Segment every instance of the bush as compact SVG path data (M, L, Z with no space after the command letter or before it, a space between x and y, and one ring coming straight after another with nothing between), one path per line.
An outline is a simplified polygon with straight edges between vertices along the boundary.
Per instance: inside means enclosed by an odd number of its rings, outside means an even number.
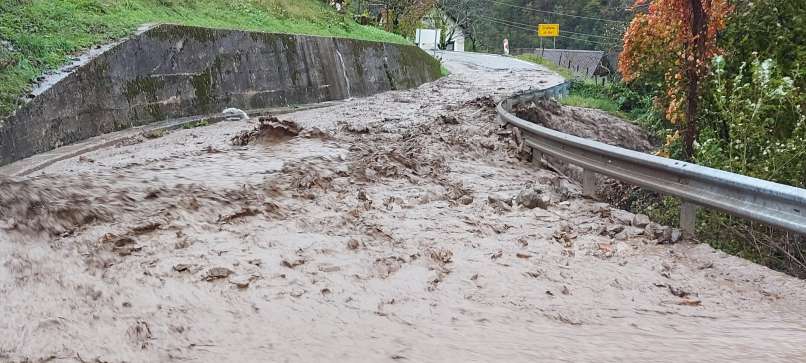
M756 58L749 64L742 64L735 75L727 75L725 58L716 57L713 62L713 75L710 82L706 109L701 118L700 146L697 150L696 159L698 163L720 169L772 181L806 188L806 116L801 112L806 99L802 91L796 87L793 79L782 74L773 59L760 60Z
M806 64L802 64L806 58L806 27L804 23L806 19L806 0L755 0L753 1L735 1L736 10L729 19L728 27L720 38L720 46L724 48L727 54L726 71L730 74L736 74L743 63L756 58L775 60L781 72L793 78L796 86L802 90L806 87Z

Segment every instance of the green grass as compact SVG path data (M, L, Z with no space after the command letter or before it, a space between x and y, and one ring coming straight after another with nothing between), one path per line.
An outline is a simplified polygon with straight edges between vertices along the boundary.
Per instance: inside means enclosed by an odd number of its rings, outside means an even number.
M654 140L661 140L672 125L668 124L654 107L652 97L635 91L623 84L618 82L602 85L590 80L572 80L569 96L559 100L564 105L598 109L608 112L612 115L634 123L649 131Z
M195 122L187 123L182 126L183 129L190 129L209 126L209 121L207 120L202 120Z
M444 77L450 75L450 71L443 65L440 65L440 72L442 77Z
M568 80L573 80L573 84L569 95L559 100L564 105L571 106L589 108L602 110L622 119L633 121L640 116L624 112L623 108L613 97L612 92L608 92L605 86L600 86L594 82L577 80L572 70L555 64L548 60L540 56L532 54L525 54L516 56L517 59L541 65L558 74Z
M349 16L336 13L320 0L72 0L0 0L0 39L10 44L12 49L0 43L0 119L4 118L20 105L20 97L29 92L33 80L47 70L56 68L64 64L70 56L90 47L124 37L144 23L173 23L197 26L342 37L405 44L409 43L405 38L376 28L357 24Z
M573 73L570 69L563 67L557 65L540 56L532 54L525 54L514 57L516 58L525 61L541 65L558 74L564 78L570 80L575 78Z
M614 101L604 98L599 98L588 96L572 94L568 96L560 99L560 103L564 105L571 106L589 108L602 110L622 119L630 119L628 115L620 111L619 106Z

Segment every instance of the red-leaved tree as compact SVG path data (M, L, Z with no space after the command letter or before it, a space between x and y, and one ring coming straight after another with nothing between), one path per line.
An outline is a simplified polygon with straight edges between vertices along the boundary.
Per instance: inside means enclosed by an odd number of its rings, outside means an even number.
M647 11L636 15L624 36L624 49L620 57L619 67L626 82L630 82L641 79L652 81L653 77L665 87L664 105L667 119L683 131L685 155L688 159L694 155L694 142L697 136L697 128L696 119L699 107L701 80L707 73L711 58L720 53L716 43L717 34L725 27L727 17L732 8L727 0L636 0L634 10L648 5Z

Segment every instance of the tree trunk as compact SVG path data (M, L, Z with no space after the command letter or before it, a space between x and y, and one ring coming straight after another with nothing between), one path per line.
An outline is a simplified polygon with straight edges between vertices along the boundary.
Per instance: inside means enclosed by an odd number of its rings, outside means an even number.
M691 57L686 60L686 76L688 84L687 91L687 106L685 118L684 146L685 156L687 160L691 160L694 156L694 144L697 138L698 133L697 122L697 117L699 109L700 89L700 80L703 63L707 61L705 58L705 44L707 29L706 17L703 6L703 0L689 0L689 4L691 12L691 22L690 27L691 43L689 44Z

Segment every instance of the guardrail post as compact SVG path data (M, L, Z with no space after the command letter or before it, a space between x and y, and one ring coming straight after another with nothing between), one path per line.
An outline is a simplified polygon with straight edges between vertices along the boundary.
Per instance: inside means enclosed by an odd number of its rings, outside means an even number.
M584 169L583 172L583 194L585 197L594 198L596 197L596 173L590 170Z
M542 160L543 158L543 154L540 150L533 148L531 149L532 155L532 163L539 167L543 168Z
M683 200L681 204L680 219L680 227L683 232L684 233L690 236L694 236L696 233L696 216L698 207L694 204Z

